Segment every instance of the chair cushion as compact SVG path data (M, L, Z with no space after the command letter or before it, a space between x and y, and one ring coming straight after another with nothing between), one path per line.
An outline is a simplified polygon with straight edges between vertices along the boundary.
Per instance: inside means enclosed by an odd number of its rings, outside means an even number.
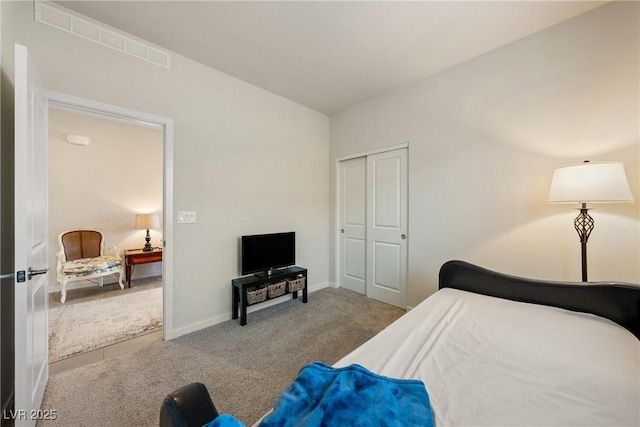
M78 277L101 273L114 272L118 272L121 264L121 258L114 256L98 256L100 257L84 258L62 263L61 270L62 274L66 276Z

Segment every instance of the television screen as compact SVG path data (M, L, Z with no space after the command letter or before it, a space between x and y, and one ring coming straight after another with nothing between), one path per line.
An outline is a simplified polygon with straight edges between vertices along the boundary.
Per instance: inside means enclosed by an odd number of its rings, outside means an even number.
M265 234L260 235L242 236L242 255L241 259L242 269L242 275L270 270L271 269L295 265L295 232L287 232L283 233Z

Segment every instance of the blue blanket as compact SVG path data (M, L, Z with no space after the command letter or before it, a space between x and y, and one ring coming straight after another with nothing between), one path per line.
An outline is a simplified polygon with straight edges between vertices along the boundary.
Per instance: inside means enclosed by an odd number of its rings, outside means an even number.
M378 426L399 427L417 426L430 427L435 426L427 392L423 382L418 380L395 379L377 375L358 365L353 365L342 368L333 368L320 362L315 362L302 368L292 385L282 393L274 406L274 410L263 419L259 426L264 427ZM224 417L218 424L210 423L207 427L237 427L243 424L233 424L235 420Z

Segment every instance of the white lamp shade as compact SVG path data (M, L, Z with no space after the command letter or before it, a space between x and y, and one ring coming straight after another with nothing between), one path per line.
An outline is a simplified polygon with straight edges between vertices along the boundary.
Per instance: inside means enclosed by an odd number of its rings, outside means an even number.
M556 168L553 175L548 201L554 203L630 203L634 201L625 173L623 164L619 162L587 162L583 163Z
M156 229L160 228L159 218L157 214L137 214L136 216L135 229Z

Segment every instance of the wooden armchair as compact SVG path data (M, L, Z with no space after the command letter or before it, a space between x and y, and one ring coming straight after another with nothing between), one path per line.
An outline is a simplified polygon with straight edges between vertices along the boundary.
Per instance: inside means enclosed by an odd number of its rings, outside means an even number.
M97 278L99 286L103 286L103 276L119 273L118 283L121 289L124 289L123 279L124 269L119 247L112 246L108 248L115 251L115 255L104 255L103 235L100 231L90 230L74 230L61 233L58 238L58 242L60 250L57 254L57 279L61 286L61 303L65 303L67 282Z

